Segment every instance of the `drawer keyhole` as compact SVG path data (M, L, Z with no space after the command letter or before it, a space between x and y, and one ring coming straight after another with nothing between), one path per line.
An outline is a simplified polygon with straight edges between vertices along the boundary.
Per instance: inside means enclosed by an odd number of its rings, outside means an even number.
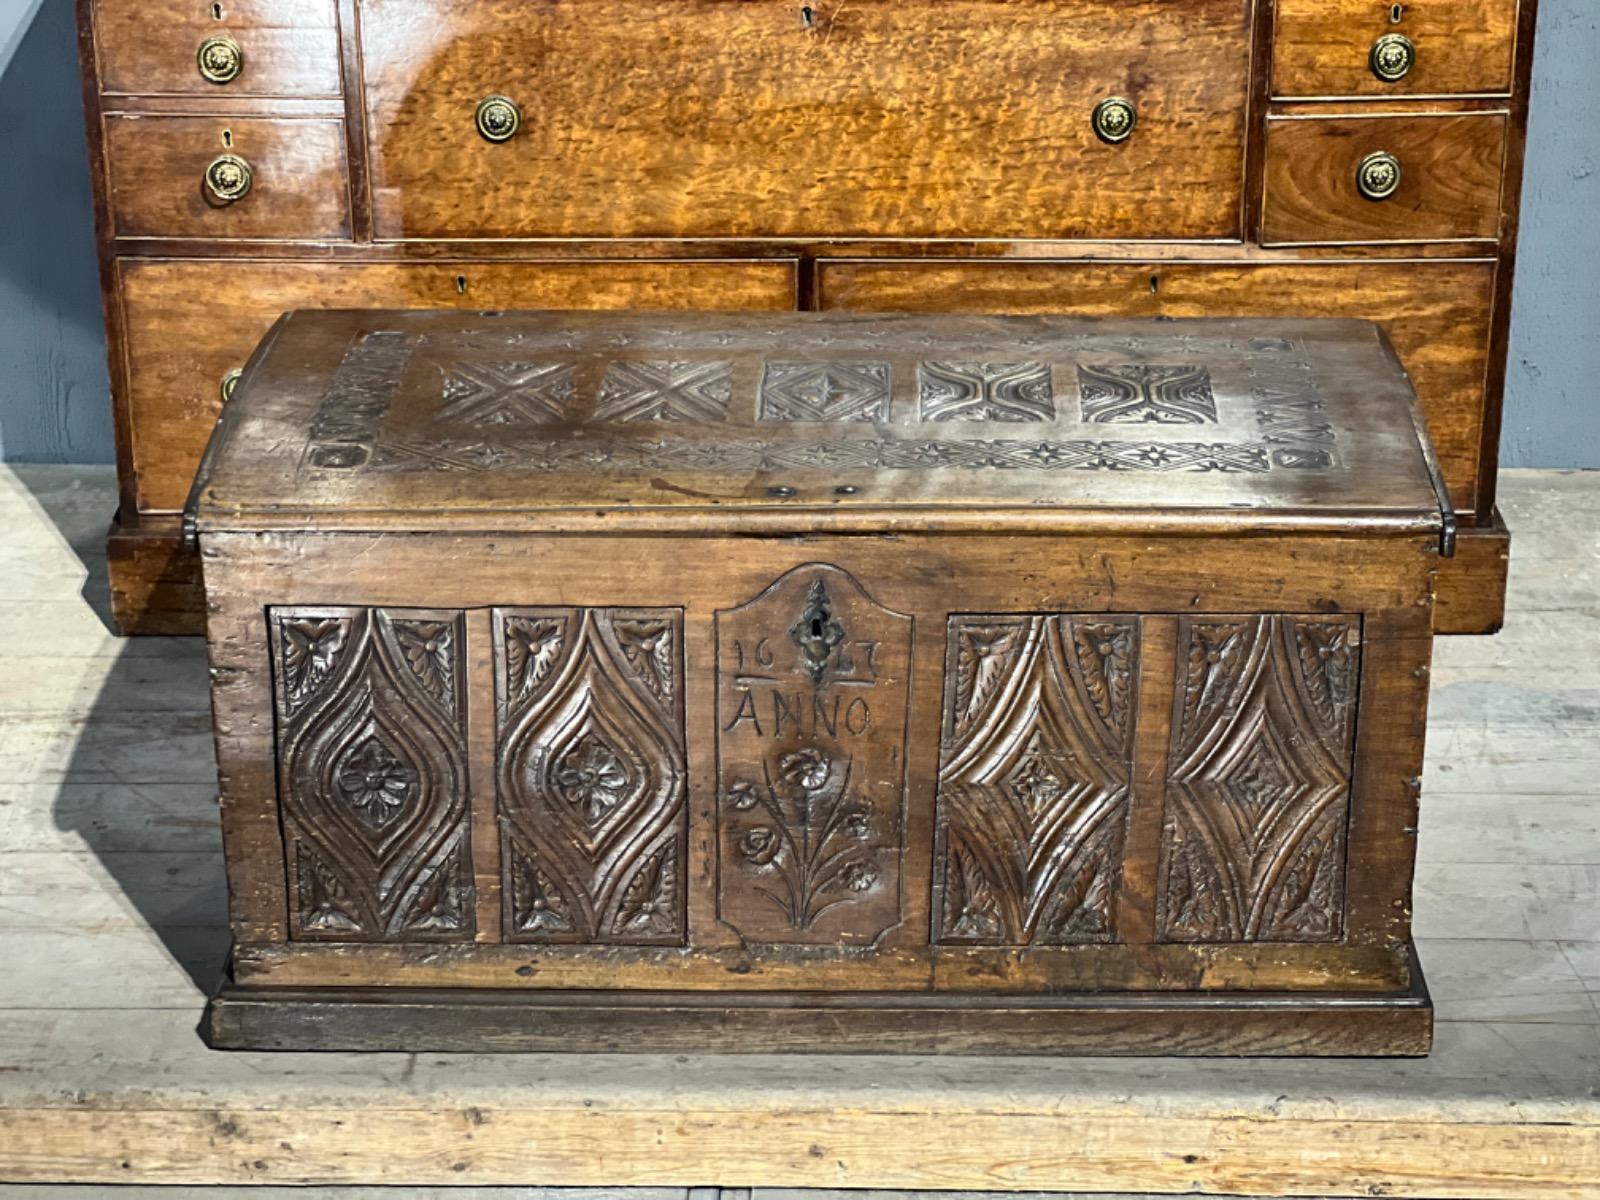
M231 149L233 144L233 136L230 129L223 129L221 137L222 145L226 148Z
M456 291L460 295L465 295L467 290L467 277L464 275L458 275L455 280Z
M1390 19L1392 24L1398 24L1402 22L1404 14L1404 6L1400 3L1395 3L1391 6L1390 13Z
M220 3L213 3L211 7L211 13L214 20L219 21L223 20L223 10Z
M815 18L814 10L811 6L807 5L802 7L800 12L802 24L804 28L809 29L814 28Z

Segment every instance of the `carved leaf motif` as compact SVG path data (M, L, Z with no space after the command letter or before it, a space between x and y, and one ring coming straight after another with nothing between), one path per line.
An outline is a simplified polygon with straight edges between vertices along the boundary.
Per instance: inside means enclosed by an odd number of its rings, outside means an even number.
M512 871L513 922L518 931L565 933L574 929L562 892L547 874L513 849L511 853Z
M1078 662L1092 703L1102 719L1119 736L1126 734L1131 686L1131 670L1130 657L1134 638L1131 625L1075 622L1072 627Z
M1093 940L1109 934L1109 916L1108 907L1110 874L1102 869L1103 863L1093 859L1079 870L1061 897L1050 932L1051 940Z
M672 700L674 676L673 663L672 624L664 620L618 620L612 625L627 662L647 688L657 699L668 701Z
M556 619L512 617L507 619L505 627L505 648L509 691L514 698L524 698L542 684L560 656L563 642L563 623Z
M394 629L408 667L427 693L452 713L455 708L454 676L453 669L455 654L451 626L446 623L395 621Z
M1007 657L1012 651L1021 632L1017 626L961 624L957 632L958 639L955 696L956 722L958 728L968 723L985 706L1004 676Z
M1275 933L1297 937L1327 937L1335 933L1334 908L1335 874L1341 868L1342 848L1336 826L1328 824L1306 843L1278 890L1276 912L1266 931L1268 937Z
M1341 730L1356 699L1355 658L1351 644L1352 624L1340 622L1302 622L1295 623L1295 633L1305 685L1315 712L1330 731Z
M363 929L358 915L359 908L337 875L327 869L304 845L299 844L296 853L300 884L301 921L304 928L327 932L357 933Z
M408 918L403 923L406 929L412 931L457 931L464 927L464 916L457 882L461 867L458 850L452 852L446 859L429 877L412 904Z
M1204 853L1192 838L1186 838L1178 843L1170 865L1165 898L1167 909L1167 926L1170 931L1191 936L1202 936L1226 923L1219 891L1223 886L1219 877L1207 862Z
M283 621L283 660L285 672L285 689L291 706L297 706L305 701L317 690L332 671L337 654L344 642L347 624L343 619Z
M1185 696L1184 729L1189 730L1211 716L1228 697L1230 685L1241 664L1246 623L1197 623L1193 626L1189 644Z
M637 871L626 888L613 925L613 933L671 934L678 929L678 892L675 844L669 843L653 856Z
M948 855L944 899L944 925L953 939L983 941L1000 938L1002 925L998 901L993 887L972 854L954 850Z

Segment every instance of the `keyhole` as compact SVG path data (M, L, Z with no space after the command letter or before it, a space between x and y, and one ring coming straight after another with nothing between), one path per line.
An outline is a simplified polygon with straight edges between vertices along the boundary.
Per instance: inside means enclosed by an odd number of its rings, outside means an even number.
M815 15L812 7L808 5L801 7L801 19L804 28L810 29L814 26Z
M224 129L221 136L222 144L225 148L231 149L233 144L233 137L230 129Z
M1397 24L1401 23L1404 13L1404 6L1400 3L1395 3L1391 5L1390 16L1391 23Z
M455 284L458 294L464 295L467 289L467 279L465 275L458 275L455 280Z
M213 3L211 6L211 13L214 20L219 21L223 20L223 11L220 3Z
M821 639L823 635L823 623L821 617L814 617L811 626L811 633L814 638Z
M1149 290L1152 295L1157 294L1159 289L1159 275L1151 275L1149 281Z

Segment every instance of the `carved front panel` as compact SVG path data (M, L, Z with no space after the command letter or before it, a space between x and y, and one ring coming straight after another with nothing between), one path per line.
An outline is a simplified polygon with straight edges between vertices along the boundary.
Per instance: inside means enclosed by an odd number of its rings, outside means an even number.
M1334 940L1342 934L1351 761L1360 664L1360 619L1346 616L1185 617L1179 628L1178 690L1166 801L1157 927L1159 941Z
M1117 616L960 616L950 618L938 797L933 917L935 942L1016 945L1115 941L1116 908L1127 817L1135 718L1139 630L1137 618Z
M790 571L745 606L717 612L718 917L751 942L868 944L899 921L912 619L878 604L849 573L831 565L812 564Z
M278 756L291 931L294 938L347 941L469 941L474 927L474 895L469 858L462 621L459 613L347 608L273 608L269 622L275 677Z
M684 870L687 833L681 609L496 609L493 618L498 730L496 780L500 832L505 941L682 945L686 927Z

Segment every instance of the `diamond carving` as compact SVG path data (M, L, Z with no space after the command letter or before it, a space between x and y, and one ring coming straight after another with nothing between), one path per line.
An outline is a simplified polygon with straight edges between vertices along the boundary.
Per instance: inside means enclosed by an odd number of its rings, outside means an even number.
M760 421L856 421L879 422L890 419L890 364L886 362L769 362L764 364L759 407Z
M624 422L647 420L719 422L725 420L732 393L731 363L723 362L621 361L610 364L604 377L594 415L596 419Z
M1086 422L1099 423L1204 424L1217 422L1217 410L1208 370L1193 365L1079 365L1077 369L1082 417Z
M553 422L567 418L574 393L577 368L568 362L525 362L463 359L451 363L444 377L441 406L434 420L483 427Z
M1012 363L924 361L918 367L919 412L921 421L978 421L1025 422L1053 420L1055 412L1049 364L1037 362Z

